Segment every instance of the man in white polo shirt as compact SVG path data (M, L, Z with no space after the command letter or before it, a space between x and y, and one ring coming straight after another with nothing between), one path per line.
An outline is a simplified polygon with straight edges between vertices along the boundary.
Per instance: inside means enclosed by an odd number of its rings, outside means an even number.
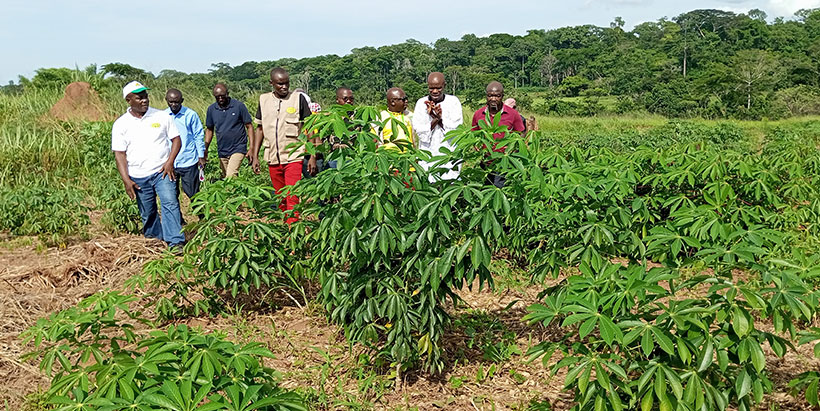
M136 81L132 81L123 88L123 96L129 105L128 111L114 122L112 132L112 145L118 170L125 186L126 192L131 199L136 199L143 223L143 232L146 237L164 240L173 251L179 251L186 240L181 232L181 214L174 179L174 161L181 148L181 141L172 117L162 111L149 107L148 88ZM159 196L162 209L161 219L157 212L156 196Z

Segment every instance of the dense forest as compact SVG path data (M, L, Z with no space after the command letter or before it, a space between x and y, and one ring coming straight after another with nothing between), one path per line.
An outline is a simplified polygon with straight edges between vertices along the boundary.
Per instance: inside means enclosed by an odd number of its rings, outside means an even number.
M75 78L91 80L95 87L111 87L132 78L207 90L217 81L225 81L232 87L250 92L269 89L267 81L270 68L281 65L290 71L292 88L301 87L320 102L329 102L334 89L343 85L353 88L360 102L380 102L385 88L401 86L412 99L425 94L425 76L432 70L446 73L448 92L457 94L474 106L482 101L484 86L493 79L504 82L508 94L517 97L526 110L541 114L568 115L645 112L672 117L734 118L745 119L776 118L820 113L820 9L799 10L792 19L777 18L769 22L765 13L755 9L743 14L711 9L691 11L672 18L638 24L630 31L624 31L624 21L618 17L607 27L587 25L546 30L529 30L526 35L494 34L483 38L468 34L458 40L440 39L429 45L413 40L389 46L356 48L344 56L333 55L248 62L235 66L216 62L207 73L185 73L169 69L153 74L127 64L113 63L81 69L40 68L31 79L21 77L19 83L2 87L3 92L17 92L29 88L61 86Z

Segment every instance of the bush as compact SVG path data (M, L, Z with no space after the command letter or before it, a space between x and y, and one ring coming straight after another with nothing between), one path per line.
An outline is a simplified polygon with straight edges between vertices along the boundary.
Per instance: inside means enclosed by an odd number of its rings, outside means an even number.
M345 120L344 112L337 109L316 118L311 126L322 134L332 132L351 147L330 153L328 158L340 160L339 168L321 173L315 178L300 181L297 187L298 196L314 200L299 204L302 215L323 215L321 220L306 218L293 225L294 232L305 232L304 241L312 250L323 250L310 256L310 265L319 271L321 290L320 298L332 320L343 326L348 339L369 346L378 353L377 364L405 369L420 363L426 371L439 372L444 368L440 338L449 319L444 307L445 302L459 300L455 291L465 285L491 283L489 267L493 246L503 237L502 216L509 214L512 206L499 189L482 185L489 170L464 169L459 180L439 181L444 170L433 166L429 172L417 163L417 158L428 159L427 155L409 148L403 153L377 149L373 141L379 138L369 130L379 125L374 108L360 107L351 120ZM458 141L458 153L436 159L438 164L463 157L469 165L488 152L493 140L491 134L506 128L484 124L484 129L472 133L465 125L452 138ZM493 153L499 164L511 161L510 157Z
M273 370L263 366L262 359L274 357L271 352L258 343L238 345L228 341L220 334L205 334L182 325L168 327L163 331L153 331L149 337L139 335L135 330L136 324L149 322L128 306L137 298L112 292L96 294L83 300L75 307L53 314L48 319L41 319L23 334L24 341L33 343L35 350L27 356L40 358L40 369L53 376L46 401L61 410L107 410L160 409L201 411L214 410L305 410L301 397L293 392L279 388Z
M88 214L89 208L83 204L86 196L81 190L67 186L50 186L34 183L28 186L6 187L0 188L0 230L6 230L15 235L37 235L48 244L55 245L64 245L70 238L85 235L85 228L90 222Z
M193 212L204 217L197 223L188 226L196 232L185 246L185 255L181 260L170 255L147 263L142 274L129 280L129 285L144 287L148 284L156 295L155 308L162 319L173 319L194 315L218 313L237 302L250 308L268 306L271 302L269 294L282 288L298 292L303 304L307 302L307 290L310 286L311 271L305 271L301 264L305 257L289 234L288 227L283 224L284 214L277 208L281 197L273 197L271 187L254 183L240 176L210 184L193 198ZM195 298L198 294L205 298Z
M810 321L817 308L811 289L797 278L776 273L764 273L762 286L701 276L684 281L678 272L662 269L649 269L642 265L624 266L606 263L597 267L581 263L579 275L572 275L560 284L545 290L543 303L531 306L526 319L546 325L556 322L573 337L559 343L547 342L535 346L529 352L532 358L543 357L544 364L557 348L564 356L553 368L554 372L566 368L565 387L573 392L578 403L575 410L608 409L654 409L654 403L662 409L723 409L733 403L741 410L749 410L762 401L764 393L771 390L772 384L765 371L766 363L763 346L768 344L778 357L783 357L791 344L788 340L755 327L756 316L774 317L776 333L793 332L796 323ZM700 286L709 286L706 298L685 298ZM574 342L575 329L581 341Z
M779 90L775 93L771 111L771 117L779 118L820 114L820 89L805 85L797 85L799 86Z

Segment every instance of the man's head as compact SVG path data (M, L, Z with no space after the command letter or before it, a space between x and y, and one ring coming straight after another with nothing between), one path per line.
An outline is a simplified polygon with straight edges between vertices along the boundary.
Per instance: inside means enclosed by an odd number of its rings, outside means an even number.
M517 103L515 99L513 98L508 98L504 100L504 105L505 105L514 109L517 110Z
M405 111L407 107L407 98L405 93L402 89L397 87L393 87L386 91L387 106L388 110L395 113L401 113Z
M497 81L493 81L488 84L486 88L486 99L488 108L492 111L496 112L502 110L503 92L503 85Z
M149 104L149 99L147 91L149 89L139 82L133 81L126 84L123 88L123 95L131 110L131 111L141 115L148 111Z
M284 98L288 95L289 91L289 75L287 71L280 67L278 67L271 70L270 77L270 83L273 88L273 91L276 96L280 98Z
M146 113L148 109L149 105L149 99L147 91L143 91L136 93L130 93L126 96L126 100L131 108L131 111L141 115Z
M427 81L428 87L429 99L437 103L441 102L444 98L445 95L444 92L445 81L443 73L439 72L433 72L428 75Z
M229 92L227 86L221 83L219 83L214 86L213 91L213 95L218 105L223 108L228 106L230 101Z
M348 104L353 105L354 103L354 96L353 92L350 88L344 87L339 87L336 91L336 103L342 105Z
M174 88L170 88L166 93L165 99L172 113L177 114L181 110L184 99L182 95L182 92Z

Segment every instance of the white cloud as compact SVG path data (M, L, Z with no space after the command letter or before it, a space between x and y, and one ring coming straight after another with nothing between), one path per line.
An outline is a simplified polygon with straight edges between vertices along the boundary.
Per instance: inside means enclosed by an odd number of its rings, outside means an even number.
M797 11L801 9L808 9L820 7L820 0L768 0L768 8L775 17L779 16L788 17L792 16Z

